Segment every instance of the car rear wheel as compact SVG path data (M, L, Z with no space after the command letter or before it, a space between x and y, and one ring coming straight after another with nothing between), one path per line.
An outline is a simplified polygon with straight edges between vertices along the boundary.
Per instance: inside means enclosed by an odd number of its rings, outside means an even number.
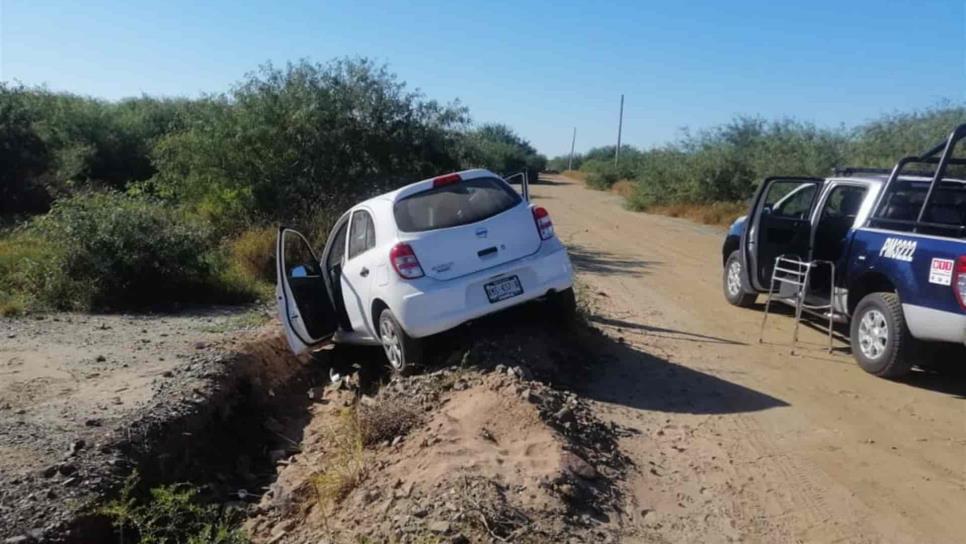
M378 320L380 341L390 366L393 372L402 374L406 373L419 364L422 351L420 340L411 337L406 333L387 307L380 314Z
M550 310L552 318L563 322L571 320L576 315L577 309L576 296L573 288L569 288L562 291L552 293L547 299L548 309Z
M911 354L914 348L914 340L906 325L899 297L894 293L873 293L863 298L857 306L852 318L850 336L853 355L862 369L874 375L885 378L898 378L908 373L912 366Z
M725 297L729 303L735 306L746 308L751 307L757 301L757 294L749 291L745 277L742 263L740 257L740 252L736 250L730 254L725 266L723 274L723 289Z

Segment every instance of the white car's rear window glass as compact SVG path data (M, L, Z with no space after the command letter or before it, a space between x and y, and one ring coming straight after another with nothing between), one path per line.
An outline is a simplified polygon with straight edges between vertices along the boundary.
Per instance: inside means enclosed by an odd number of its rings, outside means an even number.
M404 232L419 232L470 224L486 219L509 209L521 202L521 197L503 181L496 178L475 178L431 189L405 198L396 203L394 207L394 215L398 228Z

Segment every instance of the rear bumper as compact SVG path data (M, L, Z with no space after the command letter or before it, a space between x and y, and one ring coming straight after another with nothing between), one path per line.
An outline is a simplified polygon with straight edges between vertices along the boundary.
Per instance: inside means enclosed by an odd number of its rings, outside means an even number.
M956 343L966 345L966 315L957 313L949 312L911 304L903 304L903 313L912 336L920 340Z
M565 247L555 238L541 243L541 248L533 255L477 273L451 280L439 280L424 278L407 283L407 288L398 299L388 303L405 331L412 337L424 337L451 329L470 320L539 298L551 291L561 291L573 286L573 269ZM519 278L524 292L516 297L494 303L489 303L483 285L500 277L514 275Z

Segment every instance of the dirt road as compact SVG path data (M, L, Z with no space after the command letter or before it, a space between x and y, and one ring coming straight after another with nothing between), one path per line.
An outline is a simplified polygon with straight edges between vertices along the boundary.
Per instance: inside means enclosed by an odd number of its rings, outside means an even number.
M640 432L621 444L637 465L637 474L627 485L626 541L711 542L963 542L966 535L966 378L919 373L900 383L877 379L861 371L847 353L826 354L819 333L806 330L796 355L790 354L791 318L780 317L770 322L764 346L756 342L762 312L731 307L722 299L720 284L722 231L686 221L625 211L618 196L589 190L565 178L551 177L550 183L532 187L537 201L549 208L559 236L572 247L572 255L596 314L595 321L612 339L613 364L605 365L589 393L606 417Z

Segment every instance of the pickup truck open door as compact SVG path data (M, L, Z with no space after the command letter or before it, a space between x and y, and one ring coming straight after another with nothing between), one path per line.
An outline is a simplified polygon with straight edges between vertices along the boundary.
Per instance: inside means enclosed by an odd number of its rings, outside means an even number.
M809 258L813 213L824 180L820 178L792 177L774 177L765 179L757 192L751 212L749 228L745 230L742 239L749 283L760 291L768 290L776 258L783 255L796 256L804 260Z

